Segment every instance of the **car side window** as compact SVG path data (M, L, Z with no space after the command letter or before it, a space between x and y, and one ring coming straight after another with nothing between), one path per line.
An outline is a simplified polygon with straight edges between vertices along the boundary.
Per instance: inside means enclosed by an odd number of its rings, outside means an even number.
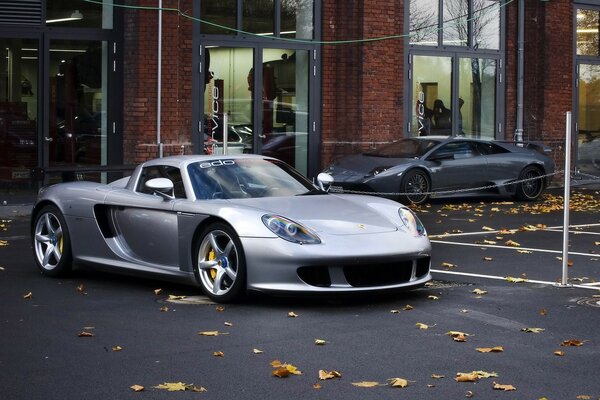
M493 143L486 143L482 142L477 144L477 146L481 154L488 155L501 154L506 153L509 151Z
M459 141L455 142L448 143L438 149L432 156L447 155L453 155L455 159L461 159L474 157L479 155L479 153L476 149L472 143L464 141Z
M151 166L145 168L142 170L140 179L137 186L136 191L140 193L153 194L151 190L145 185L148 180L156 178L167 178L173 182L174 198L183 199L187 198L183 181L179 168L168 166Z

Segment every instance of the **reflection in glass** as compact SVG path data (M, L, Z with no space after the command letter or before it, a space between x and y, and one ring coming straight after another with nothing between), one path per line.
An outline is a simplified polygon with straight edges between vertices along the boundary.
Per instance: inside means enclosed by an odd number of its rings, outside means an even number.
M577 165L583 171L597 176L600 172L600 65L580 64L579 85L578 84L579 101L578 124L578 160Z
M55 40L50 42L49 89L49 166L54 167L93 166L107 165L107 43L98 41Z
M459 62L459 96L457 104L459 108L458 115L458 133L471 137L486 137L493 138L495 130L496 100L496 61L488 59L466 58L461 58Z
M47 6L46 25L54 27L74 27L95 28L112 29L113 25L113 0L106 0L98 2L87 2L79 0L47 0Z
M452 113L450 109L451 105L452 81L452 59L448 57L422 56L413 56L413 94L411 132L411 136L424 136L440 134L447 135L452 134Z
M305 174L307 173L308 129L309 125L308 114L308 106L309 52L300 50L264 49L263 54L262 126L263 141L262 154L278 158L286 162Z
M473 33L474 41L473 45L475 49L479 48L488 49L499 49L500 43L500 2L491 2L484 0L473 0Z
M600 35L599 31L600 25L600 11L595 10L577 9L577 28L576 39L577 55L600 56Z
M289 37L303 39L313 39L313 24L314 0L281 0L281 29L280 36L285 37Z
M200 32L204 34L211 34L234 35L237 27L237 0L220 0L218 1L202 0L200 2L200 18L204 21L211 23L212 24L200 23Z
M247 32L265 35L273 35L274 31L274 0L245 0L243 3L242 30Z
M252 68L253 58L253 50L248 48L210 47L205 50L205 58L210 58L210 62L207 66L208 76L204 92L204 142L205 152L211 154L218 154L253 153L253 120L251 89L253 84Z
M410 14L409 18L410 24L410 45L421 45L438 46L438 26L439 4L438 0L410 0Z
M37 129L38 97L39 91L38 78L38 67L39 57L37 40L19 39L0 39L0 80L0 194L11 192L38 189L31 186L30 173L31 169L37 166L37 146L38 142Z
M443 44L447 46L468 46L468 34L469 0L444 0L443 5Z

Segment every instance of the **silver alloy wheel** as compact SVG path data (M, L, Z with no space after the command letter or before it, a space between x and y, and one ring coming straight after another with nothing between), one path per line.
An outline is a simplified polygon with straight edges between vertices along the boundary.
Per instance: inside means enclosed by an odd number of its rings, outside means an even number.
M239 265L239 257L238 250L231 236L222 230L212 230L205 235L199 247L198 256L198 270L202 284L207 290L215 296L222 296L228 293L233 287L237 277Z
M37 220L34 232L34 245L36 258L42 269L50 271L57 267L62 257L64 243L63 228L57 216L50 212L45 212Z

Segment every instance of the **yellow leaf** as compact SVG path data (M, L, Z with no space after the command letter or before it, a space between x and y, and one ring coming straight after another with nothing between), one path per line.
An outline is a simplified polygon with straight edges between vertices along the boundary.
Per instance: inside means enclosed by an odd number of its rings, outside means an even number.
M325 340L321 339L315 339L315 344L318 345L325 345L327 342Z
M543 308L542 308L539 313L541 314L539 315L546 316L547 314L547 310Z
M489 240L484 240L483 242L484 244L493 245L497 244L497 242Z
M319 379L322 380L326 380L336 378L341 378L341 373L337 371L331 371L319 370Z
M458 331L450 331L445 334L448 335L456 339L457 338L465 339L465 340L458 340L460 341L464 341L466 340L466 337L471 335L466 333Z
M533 252L534 251L524 250L517 250L518 253L525 254L532 254Z
M505 385L494 382L493 384L493 388L494 390L513 391L517 389L514 386L510 385Z
M579 347L583 345L584 341L579 340L575 339L569 339L571 340L566 340L561 343L561 346L570 346Z
M395 387L404 388L408 386L408 382L406 379L400 378L392 378L388 379L389 384L391 387Z
M264 352L262 350L254 348L253 351L254 354L263 354Z
M494 231L494 229L490 227L486 226L483 226L482 229L484 231Z
M429 294L428 299L433 300L438 300L439 298L438 296L430 295Z
M457 375L454 379L458 382L475 382L479 380L480 378L477 374L469 373L457 373Z
M318 389L317 390L322 388L322 387L319 383L315 383L313 386L314 389Z
M592 397L588 395L578 395L576 398L576 399L581 400L588 400L592 399Z
M484 257L483 260L486 261L493 261L493 258L491 257Z
M186 384L182 382L170 383L165 382L165 383L154 386L154 388L161 389L169 391L185 391L187 386Z
M433 374L432 373L431 378L436 379L441 379L446 378L444 377L446 376L437 374Z
M507 281L513 283L518 283L527 282L528 280L524 278L517 278L509 276L505 278L506 280Z
M215 351L214 353L213 351L213 356L218 357L224 357L224 353L221 351Z
M442 262L441 265L441 267L446 268L455 268L457 265L450 263L446 262Z
M112 351L116 352L124 350L123 349L122 347L117 345L118 346L113 346L112 349Z
M94 337L95 335L93 333L85 331L83 331L78 334L78 337Z
M8 241L4 240L0 240L0 246L6 246L8 245Z
M432 327L436 325L427 325L419 322L415 324L419 329L426 330L431 327Z
M213 331L204 331L202 332L198 332L198 335L205 336L212 336L212 337L221 335L225 335L229 334L225 332Z
M557 356L563 356L566 354L562 351L557 350L556 352L555 350L553 354Z
M508 246L516 247L520 247L521 245L517 242L510 240L508 240L508 241L504 243Z
M528 333L540 333L544 331L546 329L540 328L522 328L521 331Z
M218 312L222 312L225 311L225 307L221 306L218 306L214 309Z
M484 295L488 293L487 291L476 288L471 292L477 295Z
M166 306L164 306L160 308L160 311L163 312L168 312L169 308Z
M413 310L413 307L412 306L407 304L403 309L404 311L408 311Z
M23 295L23 298L26 299L31 299L32 297L32 292L28 292L27 294Z
M186 298L188 296L173 295L169 295L168 298L170 300L181 300Z
M380 384L379 382L369 381L363 381L359 382L353 382L352 385L358 387L369 388L377 386L381 385Z
M505 349L501 346L495 346L497 347L487 348L476 348L477 351L483 353L490 353L503 352L504 350Z
M139 385L133 385L130 387L133 391L138 392L140 392L144 390L144 387Z
M154 291L155 296L156 295L160 295L162 293L162 289L160 288L156 289Z
M289 316L287 317L294 318L298 317L298 314L297 314L293 312L289 312L287 315Z

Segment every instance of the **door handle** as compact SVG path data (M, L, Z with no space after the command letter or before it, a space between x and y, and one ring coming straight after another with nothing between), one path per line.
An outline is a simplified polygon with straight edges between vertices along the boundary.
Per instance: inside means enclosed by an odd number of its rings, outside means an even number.
M49 137L45 137L44 139L46 140L44 141L51 142L53 141L53 138Z

